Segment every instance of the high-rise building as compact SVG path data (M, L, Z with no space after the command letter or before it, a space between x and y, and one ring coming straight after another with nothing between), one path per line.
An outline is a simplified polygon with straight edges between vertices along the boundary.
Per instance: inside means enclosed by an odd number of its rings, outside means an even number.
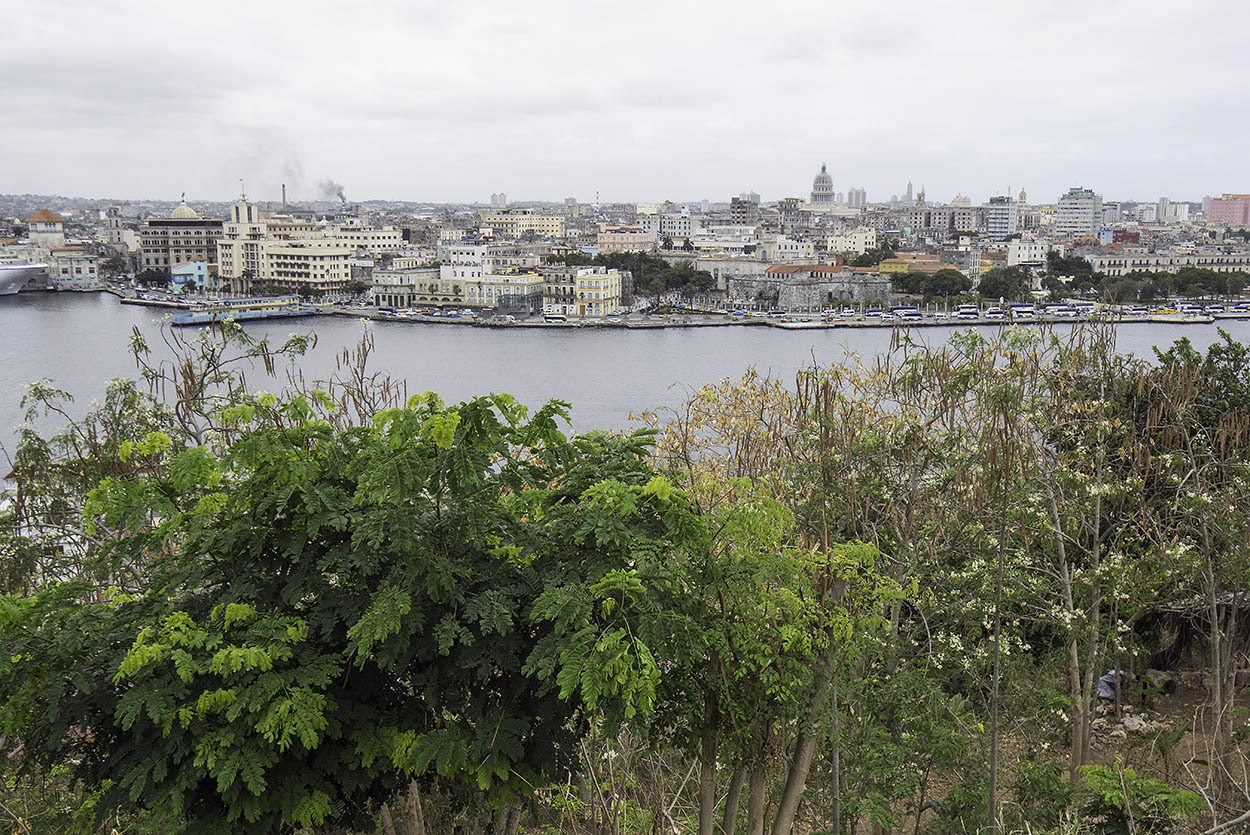
M983 208L986 232L993 236L1006 236L1016 234L1018 225L1018 203L1009 196L993 196Z
M1166 223L1173 219L1169 197L1160 197L1157 204L1157 218L1159 222Z
M906 205L910 206L914 205L913 192L913 185L911 181L908 181L906 192L905 201Z
M1059 198L1054 225L1055 234L1066 236L1092 235L1102 222L1102 198L1089 189L1080 187L1073 187L1065 194Z
M505 209L508 205L508 201L505 193L491 193L491 209Z
M847 194L847 205L851 208L864 208L867 203L866 191L863 187L850 188Z
M740 225L755 226L759 221L759 205L748 199L735 197L731 199L730 212L733 223Z

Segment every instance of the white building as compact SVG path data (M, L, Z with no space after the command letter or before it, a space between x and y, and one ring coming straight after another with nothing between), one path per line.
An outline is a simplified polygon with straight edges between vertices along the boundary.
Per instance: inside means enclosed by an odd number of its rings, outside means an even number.
M810 263L815 253L814 245L811 241L790 239L782 235L772 240L762 242L759 247L764 260L774 263Z
M829 253L844 254L851 253L855 255L860 255L877 246L878 238L878 232L873 229L864 227L849 231L826 235L826 248Z
M1090 189L1075 187L1059 198L1053 230L1056 235L1066 236L1092 235L1102 225L1102 198Z
M1165 254L1127 251L1119 254L1089 256L1087 259L1096 271L1112 277L1122 276L1135 271L1166 272L1175 273L1184 267L1195 267L1223 273L1250 271L1250 253L1213 251L1202 250L1198 252Z
M351 261L355 254L355 247L342 244L326 229L308 221L284 215L267 215L243 198L232 209L217 245L217 258L220 285L228 287L231 293L250 294L258 287L314 295L334 294L342 291L351 277Z
M375 253L397 252L405 246L402 231L391 226L375 227L353 219L337 227L326 230L324 234L339 245L353 247Z
M1053 244L1047 241L1028 239L1009 241L1006 248L1006 266L1021 266L1040 267L1046 264L1048 251L1055 250L1062 255L1065 245L1057 243Z
M1016 234L1018 226L1018 203L1012 198L1008 196L996 196L990 198L989 202L982 208L986 232L992 236L1006 236Z
M98 287L97 256L93 254L84 246L64 246L50 248L46 258L49 267L48 272L50 286L58 290L93 289Z
M650 215L639 217L639 225L646 231L655 235L661 242L667 238L679 243L702 231L702 224L700 220L687 213L668 213L660 215Z

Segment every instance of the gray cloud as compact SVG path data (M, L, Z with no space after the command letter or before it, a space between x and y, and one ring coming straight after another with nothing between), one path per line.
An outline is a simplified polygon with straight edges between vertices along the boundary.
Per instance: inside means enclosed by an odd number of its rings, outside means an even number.
M1250 124L1241 88L1249 62L1241 41L1250 19L1250 3L1056 0L1042 5L960 0L938 7L916 0L852 7L813 0L772 8L649 0L627 5L536 0L524 6L383 0L360 4L349 14L330 0L222 1L212 9L128 0L59 0L0 32L0 151L5 191L231 197L245 178L249 193L276 198L284 181L293 200L317 198L317 182L330 176L350 186L351 198L480 199L499 189L520 200L601 193L604 199L723 198L749 187L771 198L804 194L820 161L828 161L837 188L865 185L872 199L902 191L909 177L935 195L985 197L1009 183L1045 200L1079 181L1115 198L1199 198L1203 193L1250 188L1235 140Z

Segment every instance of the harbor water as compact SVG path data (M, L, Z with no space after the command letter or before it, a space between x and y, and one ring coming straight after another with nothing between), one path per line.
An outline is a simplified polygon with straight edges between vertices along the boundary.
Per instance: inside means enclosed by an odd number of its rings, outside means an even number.
M434 390L450 402L489 392L508 392L534 407L554 397L572 403L572 429L628 428L630 413L677 404L689 388L742 374L749 368L789 380L800 367L837 361L850 352L867 357L889 350L890 328L787 330L765 327L662 328L641 330L587 328L569 329L490 328L381 321L365 323L354 317L320 316L290 321L266 321L246 324L247 331L279 343L291 332L316 332L318 344L300 363L306 379L324 379L333 372L340 351L357 343L367 326L377 343L370 367L406 381L409 393ZM36 293L0 298L0 460L6 465L23 418L18 404L27 382L47 378L75 397L69 413L79 416L103 393L108 379L138 374L128 348L132 328L138 327L153 347L154 356L162 356L161 320L169 311L123 304L106 293ZM1242 342L1250 341L1250 320L1227 320L1214 324L1125 324L1117 327L1119 350L1149 356L1153 345L1166 346L1184 335L1201 350L1217 339L1220 327ZM914 329L912 339L929 342L945 340L958 326ZM248 381L257 389L278 390L285 383L253 372Z

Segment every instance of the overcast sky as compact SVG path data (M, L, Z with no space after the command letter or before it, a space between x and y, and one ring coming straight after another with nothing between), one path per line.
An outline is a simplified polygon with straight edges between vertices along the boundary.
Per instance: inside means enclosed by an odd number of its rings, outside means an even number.
M514 200L721 200L753 188L767 200L806 195L821 162L827 162L837 191L863 185L872 201L903 193L909 179L942 202L961 192L979 202L996 193L1027 188L1031 202L1053 202L1069 185L1088 185L1111 199L1194 199L1224 191L1250 191L1246 138L1250 124L1250 3L1245 0L1051 0L795 2L572 1L242 2L203 3L54 0L10 9L0 33L0 191L100 197L209 200L233 198L243 177L251 197L276 199L283 181L292 199L315 199L321 180L342 182L349 200L486 201L497 190Z

